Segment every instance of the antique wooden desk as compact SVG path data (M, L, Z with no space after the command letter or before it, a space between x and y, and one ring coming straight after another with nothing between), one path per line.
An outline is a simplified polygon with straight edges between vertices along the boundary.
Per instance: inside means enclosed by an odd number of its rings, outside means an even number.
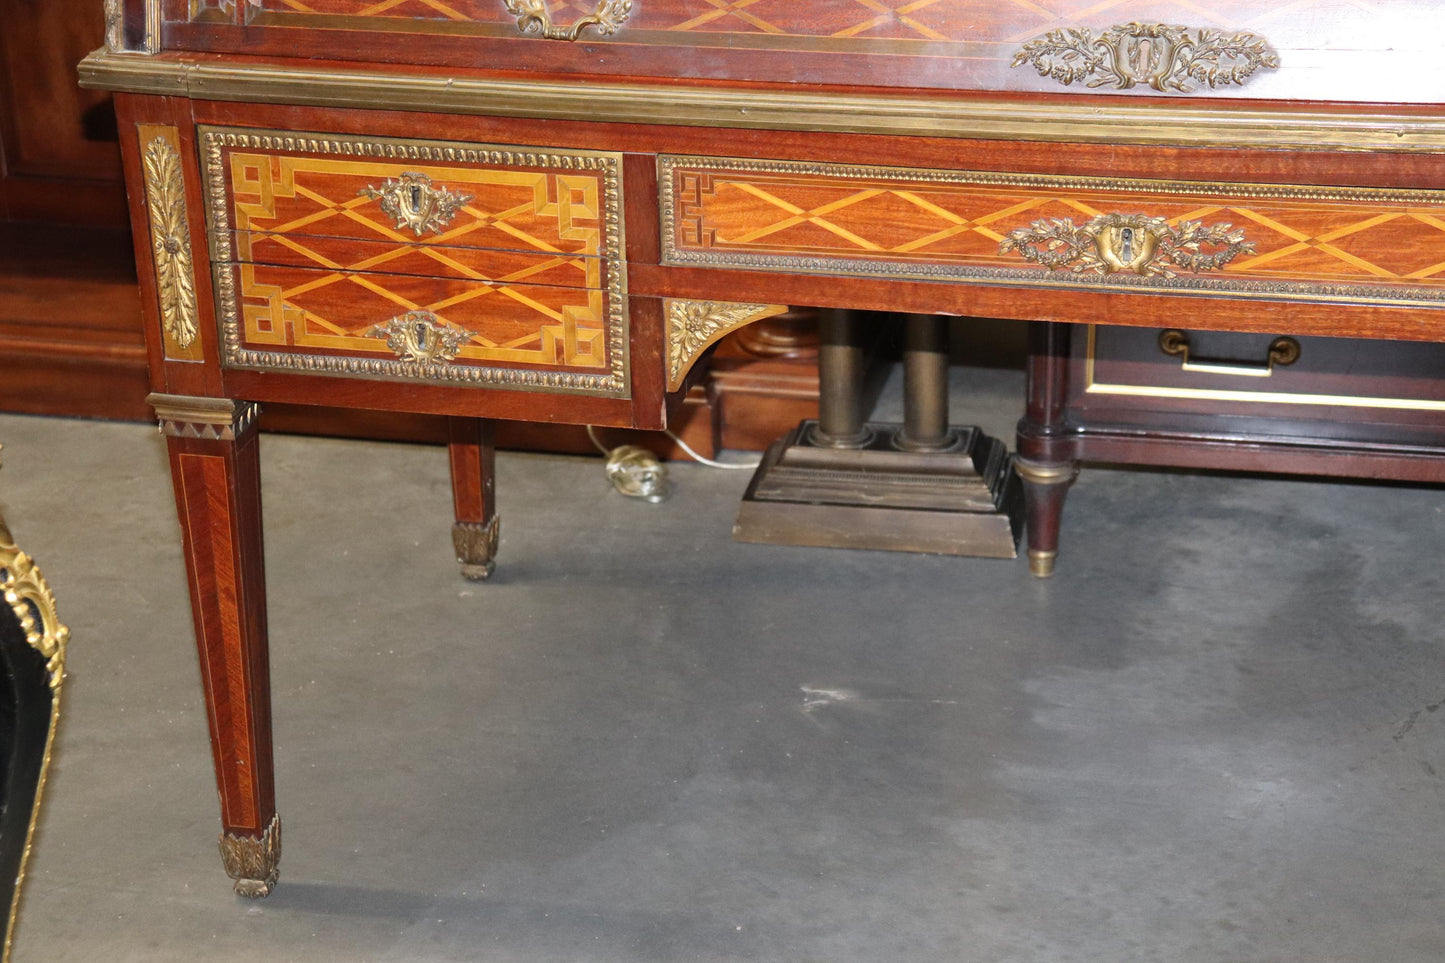
M507 418L661 429L694 361L723 333L794 304L1084 323L1445 342L1445 64L1433 48L1443 16L1431 0L1365 5L1320 0L1212 0L1208 3L896 0L107 0L108 45L81 64L82 83L115 90L146 311L154 404L169 446L215 754L225 867L244 895L265 896L276 880L280 846L273 787L256 415L258 402L318 403L454 415L452 454L459 556L484 575L497 540L486 420ZM1028 493L1033 560L1047 568L1074 453L1053 448L1054 381L1034 378L1021 471ZM1063 364L1044 338L1035 365Z

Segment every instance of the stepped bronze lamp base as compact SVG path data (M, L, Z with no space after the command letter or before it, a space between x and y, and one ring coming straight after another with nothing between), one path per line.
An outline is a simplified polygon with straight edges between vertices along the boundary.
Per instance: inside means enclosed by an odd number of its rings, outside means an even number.
M1014 559L1022 527L1022 492L1005 445L974 427L954 428L951 442L940 450L910 451L899 443L899 426L869 424L854 447L838 447L819 437L816 421L805 421L770 447L744 496L734 528L734 539L743 542L900 551Z

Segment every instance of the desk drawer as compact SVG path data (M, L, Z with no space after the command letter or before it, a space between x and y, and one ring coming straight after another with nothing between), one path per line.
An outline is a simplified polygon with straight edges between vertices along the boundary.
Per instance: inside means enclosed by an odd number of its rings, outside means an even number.
M1282 338L1277 335L1091 326L1075 337L1071 420L1080 425L1147 424L1183 431L1289 435L1363 440L1384 433L1402 442L1445 444L1445 344L1383 342L1333 338Z
M1086 178L665 156L660 161L665 262L797 273L957 280L999 285L1374 304L1445 304L1445 192Z
M628 338L619 154L205 127L201 132L209 231L225 366L619 396L628 395Z

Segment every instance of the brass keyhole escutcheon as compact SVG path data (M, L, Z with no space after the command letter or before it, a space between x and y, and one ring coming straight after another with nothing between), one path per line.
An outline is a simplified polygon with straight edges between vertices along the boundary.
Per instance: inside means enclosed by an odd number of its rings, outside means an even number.
M471 195L458 192L433 184L429 176L419 172L409 171L401 174L399 179L388 178L381 186L368 186L357 193L378 201L381 211L393 220L397 229L410 229L418 239L428 233L438 233L448 226L462 207L473 199Z

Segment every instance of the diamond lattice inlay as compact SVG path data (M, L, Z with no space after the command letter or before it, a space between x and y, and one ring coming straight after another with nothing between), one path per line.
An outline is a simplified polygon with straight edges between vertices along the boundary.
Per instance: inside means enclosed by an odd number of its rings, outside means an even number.
M237 261L245 346L385 354L387 345L362 333L394 316L421 310L467 330L468 338L456 355L457 362L500 363L588 369L607 367L601 180L597 173L507 168L460 168L236 151L227 156ZM467 198L447 221L423 238L397 224L377 200L375 186L409 173L423 174L440 189Z
M678 158L666 160L666 256L670 261L769 266L805 271L1002 277L1034 273L1062 279L1107 270L1095 261L1060 265L1053 272L1042 263L1026 263L1006 238L1024 228L1041 238L1058 235L1057 251L1071 232L1109 214L1159 219L1163 227L1189 234L1189 224L1243 233L1243 246L1226 263L1208 268L1208 275L1241 283L1274 282L1322 286L1445 288L1445 193L1427 192L1068 179L1023 175L882 170L799 164Z

